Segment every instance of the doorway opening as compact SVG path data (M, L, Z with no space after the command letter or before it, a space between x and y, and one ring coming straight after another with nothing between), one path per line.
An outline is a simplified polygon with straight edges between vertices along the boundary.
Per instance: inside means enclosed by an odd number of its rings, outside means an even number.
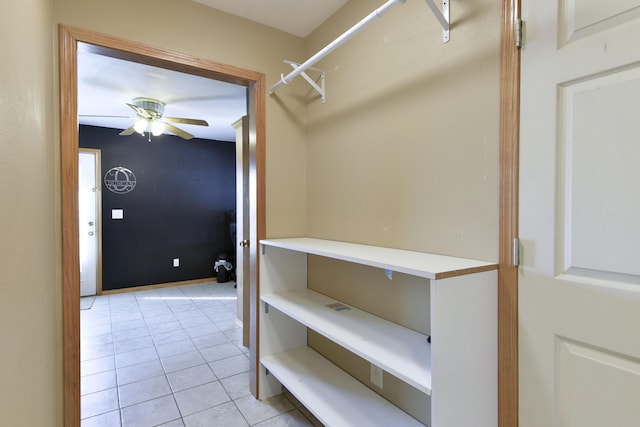
M243 238L255 242L264 237L265 225L264 175L265 143L265 76L260 73L147 46L84 30L60 25L59 33L60 53L61 129L62 250L63 291L63 310L64 426L80 426L80 316L79 311L80 295L78 200L78 117L77 98L78 94L77 55L78 43L87 43L99 54L236 84L247 88L247 121L249 129L250 165L254 168L253 181L249 184L251 196L249 236ZM244 280L249 288L250 317L243 323L250 330L251 390L255 396L257 387L254 373L257 369L256 350L256 323L255 312L257 289L257 244L249 247L249 277Z

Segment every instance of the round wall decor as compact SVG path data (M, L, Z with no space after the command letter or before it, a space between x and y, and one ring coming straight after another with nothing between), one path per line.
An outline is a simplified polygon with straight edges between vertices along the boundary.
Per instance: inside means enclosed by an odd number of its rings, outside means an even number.
M132 171L124 167L113 167L106 172L104 178L104 183L107 188L114 193L123 194L130 192L136 187L136 177Z

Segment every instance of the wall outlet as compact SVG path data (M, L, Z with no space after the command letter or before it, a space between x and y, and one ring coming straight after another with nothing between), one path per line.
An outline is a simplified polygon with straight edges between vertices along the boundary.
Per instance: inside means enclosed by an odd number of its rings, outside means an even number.
M370 381L376 386L381 389L383 389L383 369L373 364L370 364Z
M173 261L173 267L179 267L180 263L180 262L179 258L174 258Z

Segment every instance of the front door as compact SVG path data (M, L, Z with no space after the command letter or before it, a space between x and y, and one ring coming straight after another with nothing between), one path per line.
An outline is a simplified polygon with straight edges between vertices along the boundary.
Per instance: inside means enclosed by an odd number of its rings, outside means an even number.
M78 196L79 242L80 278L80 296L96 295L101 292L100 279L100 211L100 150L86 149L79 149L78 174L79 191Z
M522 47L519 234L521 245L519 277L519 418L521 427L573 426L640 426L640 46L640 0L565 0L545 1L523 0L524 39Z

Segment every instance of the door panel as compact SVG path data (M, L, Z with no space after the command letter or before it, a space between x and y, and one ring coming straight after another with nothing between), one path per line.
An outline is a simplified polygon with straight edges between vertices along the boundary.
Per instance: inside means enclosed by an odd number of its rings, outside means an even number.
M561 45L601 32L638 18L640 15L640 10L637 0L615 0L611 1L591 0L563 0L560 4L561 16L560 25Z
M560 116L563 120L564 131L559 138L562 150L566 153L561 169L564 176L565 198L565 269L577 274L589 276L594 274L615 273L639 275L640 229L637 224L640 213L640 199L636 197L640 184L640 175L637 168L640 157L640 145L635 135L640 135L640 98L629 94L640 94L640 69L634 68L608 71L560 86Z
M594 347L587 344L573 341L558 336L556 346L556 362L558 369L556 384L560 411L558 415L559 425L600 426L637 426L640 419L640 407L636 404L640 394L640 360L617 354L606 349Z
M78 204L79 238L80 286L80 296L86 296L99 294L101 290L100 230L100 150L79 149L78 173L79 181Z
M232 125L236 128L236 231L237 235L236 242L236 277L238 301L237 306L238 319L243 323L243 346L250 347L250 333L250 317L249 313L250 303L249 285L250 281L250 248L245 242L249 241L249 245L252 243L250 239L250 172L251 166L250 161L249 126L248 117L244 116Z
M564 0L544 2L524 0L522 6L525 33L521 67L521 104L519 234L521 243L519 275L519 420L521 426L640 426L640 412L637 398L640 394L640 240L640 139L640 49L636 48L640 35L640 2L628 0L601 2L593 0Z

